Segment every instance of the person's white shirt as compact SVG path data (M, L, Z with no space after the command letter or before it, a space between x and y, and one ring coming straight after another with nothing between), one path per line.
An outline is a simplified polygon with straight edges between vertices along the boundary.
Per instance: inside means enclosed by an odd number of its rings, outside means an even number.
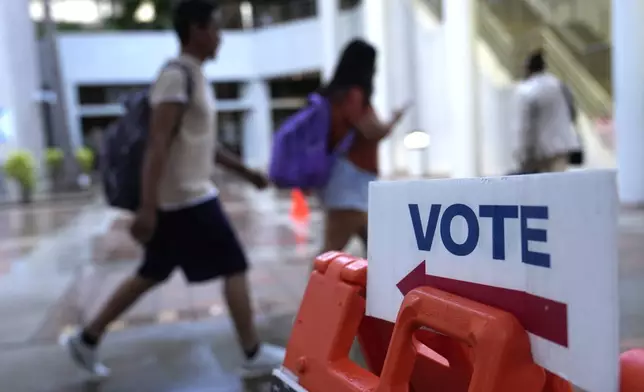
M519 114L518 118L519 154L524 154L528 148L533 148L535 159L547 159L579 149L580 143L574 129L570 111L564 94L562 82L550 73L538 73L521 82L518 87L517 91Z
M216 197L219 193L212 179L217 138L215 99L211 86L202 71L201 62L189 55L183 54L170 62L178 62L190 69L192 80L192 97L188 97L187 74L177 67L164 67L150 91L150 103L153 108L164 102L179 102L187 105L183 114L178 132L174 137L170 149L168 158L160 180L159 191L159 205L162 210L175 210L197 205Z

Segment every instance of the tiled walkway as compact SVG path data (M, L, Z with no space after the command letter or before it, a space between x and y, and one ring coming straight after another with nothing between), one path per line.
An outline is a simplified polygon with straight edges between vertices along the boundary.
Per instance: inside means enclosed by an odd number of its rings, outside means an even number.
M2 390L21 391L235 391L241 388L239 379L230 374L240 360L218 282L188 288L180 274L147 296L121 320L113 325L102 355L113 370L113 377L98 384L73 367L56 343L59 334L83 322L93 315L118 282L136 268L140 250L127 235L128 217L106 209L96 200L90 203L42 205L28 209L0 209L0 320L0 380L3 384ZM288 217L289 199L275 191L257 192L225 177L221 197L253 264L251 279L255 306L263 337L276 342L285 342L292 318L304 290L310 260L319 247L320 214L313 210L308 234L295 230ZM644 212L624 211L620 220L620 261L622 333L623 347L644 346L644 231ZM349 251L361 253L360 244L354 243ZM258 385L250 385L250 390L262 390Z

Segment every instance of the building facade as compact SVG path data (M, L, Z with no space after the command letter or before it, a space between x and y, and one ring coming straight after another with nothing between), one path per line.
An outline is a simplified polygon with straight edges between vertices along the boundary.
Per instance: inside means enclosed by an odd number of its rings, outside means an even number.
M224 8L228 20L218 59L204 69L216 92L220 141L238 154L252 167L268 167L272 134L284 118L306 104L306 96L330 76L341 47L352 38L361 37L373 43L379 50L374 106L384 118L409 101L413 108L381 149L381 173L385 178L398 175L449 176L501 175L513 169L516 127L513 105L518 58L508 58L530 48L520 36L513 37L502 25L504 15L493 13L507 9L504 0L487 1L465 0L393 0L308 0L293 2L285 0L261 5L252 1L228 2ZM179 50L174 34L161 24L154 24L154 10L149 9L150 2L142 1L135 17L148 28L124 31L113 30L102 18L118 13L122 2L95 0L51 0L68 6L67 11L54 10L54 17L68 16L63 22L74 31L61 31L58 36L58 49L70 137L74 145L91 144L92 137L123 111L118 98L128 91L144 87L153 81L160 66ZM614 167L619 161L621 189L626 199L635 202L644 197L642 168L629 138L617 138L616 151L596 132L597 122L621 125L623 136L634 132L635 111L617 108L613 122L611 92L606 92L604 55L578 54L564 47L575 40L570 26L586 23L597 24L597 32L614 41L616 67L632 77L632 69L619 58L633 30L629 22L617 3L612 1L612 31L605 17L605 0L595 0L593 11L569 9L566 17L557 17L543 0L520 0L519 15L512 14L511 20L519 19L526 29L537 23L540 44L546 48L564 81L568 76L582 104L581 134L584 140L588 167ZM37 150L47 139L40 130L42 121L23 91L38 91L38 74L33 75L26 86L0 91L0 105L10 107L12 127L12 146L24 145ZM36 22L42 17L37 0L29 6L3 0L20 18L3 10L2 18L20 21L22 29L35 30L29 27L29 11ZM409 132L420 130L430 134L430 146L420 152L409 152L403 141ZM15 84L13 73L31 72L13 59L0 59L0 78L11 79L7 85ZM637 83L626 84L623 75L613 79L615 102L632 96ZM94 11L81 15L68 9L71 2L96 2ZM5 28L0 37L3 48L15 48L18 43L7 38L17 30ZM599 82L588 81L568 72L583 66L591 70L581 75L597 76ZM592 48L601 52L606 47L593 42ZM27 56L35 60L35 48ZM89 28L76 28L84 22Z

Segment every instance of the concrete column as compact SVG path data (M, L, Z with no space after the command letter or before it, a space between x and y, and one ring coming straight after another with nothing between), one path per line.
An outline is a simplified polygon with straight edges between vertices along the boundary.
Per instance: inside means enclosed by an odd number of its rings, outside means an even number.
M453 136L453 143L452 147L453 155L452 176L458 178L471 177L479 175L480 165L480 145L478 111L478 69L475 52L477 31L476 26L477 15L476 0L450 0L443 2L447 79L447 86L449 105L449 119L450 131Z
M612 47L613 65L612 70L614 107L614 123L616 135L616 146L618 173L618 185L621 202L628 204L644 204L644 72L644 43L640 40L644 35L644 25L642 21L644 14L644 4L640 1L626 1L612 0Z
M245 114L243 124L243 146L242 151L244 164L252 168L264 170L268 167L272 143L273 130L270 103L270 89L268 83L263 80L252 80L246 85L243 95L243 100L249 104L250 110Z
M73 135L68 116L68 102L62 76L58 47L57 29L52 14L52 0L44 0L44 35L42 39L41 54L43 80L56 95L56 99L50 107L50 114L52 123L54 144L65 152L64 168L65 176L64 182L66 189L77 189L80 172L80 168L75 158L75 150L78 145L73 145Z
M392 110L396 110L411 102L416 102L416 94L415 65L417 54L415 50L415 20L413 16L412 4L411 0L387 1L388 29L388 80L390 105ZM411 168L415 165L420 165L420 160L411 157L415 155L422 156L421 152L410 153L404 146L404 138L410 131L418 129L417 112L418 107L414 105L409 110L392 133L390 137L393 144L393 154L394 169L396 173L409 173L420 168Z
M322 67L322 81L327 82L332 78L338 56L338 28L339 0L317 0L316 2L318 19L320 26L322 56L323 60Z
M0 0L0 50L3 54L0 59L0 109L3 114L3 123L2 130L4 134L0 139L0 144L4 144L4 153L16 148L22 148L32 151L39 163L41 157L44 144L41 110L37 96L40 89L40 81L38 63L38 53L34 25L30 18L29 9L29 2L5 0Z
M363 0L363 14L364 38L369 42L375 46L378 52L377 56L376 73L374 83L374 93L372 101L374 108L380 117L386 121L391 118L392 112L389 99L389 93L388 76L391 71L388 64L389 52L388 32L390 27L387 15L387 4L388 0ZM390 176L394 173L393 156L393 142L389 139L380 143L379 152L379 168L381 176L386 177Z

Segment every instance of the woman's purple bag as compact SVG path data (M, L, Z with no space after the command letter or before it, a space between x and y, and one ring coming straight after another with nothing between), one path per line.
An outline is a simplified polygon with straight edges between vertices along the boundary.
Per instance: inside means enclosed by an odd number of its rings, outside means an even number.
M308 105L287 119L274 134L269 172L269 177L272 183L281 188L319 189L324 187L329 179L333 165L338 156L347 152L352 142L354 134L350 132L332 152L329 148L329 141L331 110L330 105L327 99L316 93L309 95Z

